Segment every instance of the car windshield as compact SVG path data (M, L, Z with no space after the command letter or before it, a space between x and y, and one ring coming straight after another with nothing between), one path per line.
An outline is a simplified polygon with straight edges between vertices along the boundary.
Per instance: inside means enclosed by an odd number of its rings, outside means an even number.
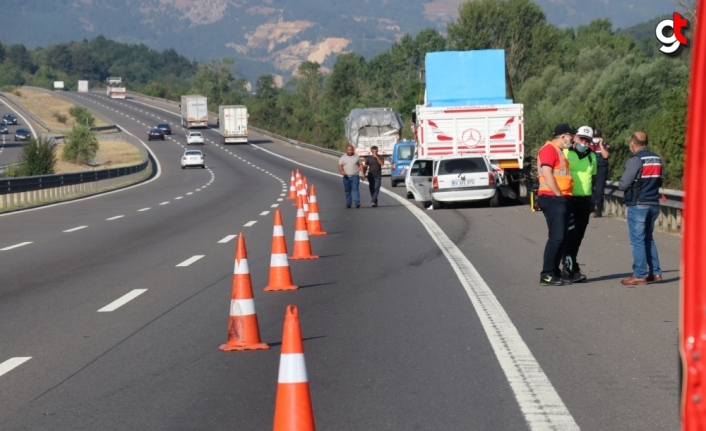
M484 159L480 158L458 158L460 159L441 160L438 173L439 175L450 174L489 172Z
M190 132L190 136L195 137L200 137L202 136L201 133L196 132L192 132L191 134Z
M185 155L194 156L198 156L202 154L201 152L197 151L189 151L185 153Z
M414 147L405 145L406 146L402 146L398 147L398 159L401 160L412 160L414 151Z
M160 124L159 123L158 128L169 128L169 125L167 124Z
M154 129L152 129L151 132L157 133L161 132L161 130L156 128Z
M18 133L29 133L29 131L25 129L19 129L15 132Z

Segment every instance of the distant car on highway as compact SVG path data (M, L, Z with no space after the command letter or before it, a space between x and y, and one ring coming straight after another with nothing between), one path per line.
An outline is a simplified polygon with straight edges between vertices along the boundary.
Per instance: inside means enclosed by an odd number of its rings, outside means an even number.
M155 127L161 130L162 130L165 135L171 135L172 133L172 131L170 125L166 123L160 123Z
M2 122L4 123L0 123L0 134L7 134L9 133L9 129L6 123Z
M9 125L17 125L17 119L15 115L11 114L5 114L4 116L3 114L2 120Z
M30 131L26 129L17 129L14 135L15 141L25 141L31 139L32 135Z
M196 144L204 144L204 139L203 135L199 132L189 132L187 136L187 145Z
M205 156L202 151L198 150L187 150L182 157L181 164L181 168L184 169L191 166L200 166L201 168L205 168Z
M158 139L165 140L165 135L163 131L157 128L152 128L148 133L148 141L150 141L154 139Z

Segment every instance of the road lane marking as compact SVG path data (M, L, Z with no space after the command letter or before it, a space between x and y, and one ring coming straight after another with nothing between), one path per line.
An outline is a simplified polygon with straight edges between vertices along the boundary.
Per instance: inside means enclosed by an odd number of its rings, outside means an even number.
M62 232L67 233L73 232L89 227L87 226L80 226L71 229L65 230Z
M137 211L139 212L142 212L147 211L151 209L151 207L146 207L148 208L144 208Z
M279 206L279 204L273 204L272 203L271 208L275 208Z
M169 204L171 202L167 201L165 202L163 202L159 204L160 206Z
M381 188L380 192L390 196L411 211L414 216L420 221L445 256L470 299L473 306L513 392L520 408L531 430L563 430L572 431L580 429L558 394L495 295L472 264L437 224L420 208L385 188ZM264 148L257 149L295 164L340 178L340 174L313 167L278 154Z
M237 235L229 235L217 242L220 243L227 243L233 239L237 237Z
M27 361L33 357L15 357L7 360L0 364L0 376L1 376L19 366Z
M176 197L175 200L179 200L183 198L182 196L178 196L180 197Z
M186 267L199 260L205 256L203 255L196 255L184 261L177 265L175 266L178 267Z
M32 242L23 242L18 244L17 244L0 249L0 251L5 251L20 247L27 245L32 244Z
M125 216L123 215L117 215L119 216L115 216L110 218L105 219L108 221L110 221L122 218Z
M125 304L134 299L143 293L147 291L147 289L135 289L116 300L102 308L97 311L100 312L111 312L115 310Z
M250 227L257 223L257 221L250 221L243 226L245 227Z
M264 212L260 213L260 216L264 216L269 214L271 212L269 211L262 211Z
M278 202L282 202L283 200L283 198L278 198L277 200Z

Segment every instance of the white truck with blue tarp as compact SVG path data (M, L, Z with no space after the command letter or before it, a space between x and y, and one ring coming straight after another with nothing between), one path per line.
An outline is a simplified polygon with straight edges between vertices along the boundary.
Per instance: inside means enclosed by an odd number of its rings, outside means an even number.
M504 50L486 50L430 52L426 54L425 63L426 90L424 104L417 106L413 115L414 128L417 145L415 157L437 158L452 155L483 155L488 159L497 174L502 195L509 198L527 195L523 171L524 152L523 105L516 103L507 96L509 85L507 78Z

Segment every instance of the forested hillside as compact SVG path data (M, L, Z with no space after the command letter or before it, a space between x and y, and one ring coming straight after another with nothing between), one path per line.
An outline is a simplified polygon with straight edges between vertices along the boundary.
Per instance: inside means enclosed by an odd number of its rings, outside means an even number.
M233 60L226 58L203 64L190 61L173 50L155 51L143 45L120 44L101 37L88 41L60 44L28 51L23 45L0 45L0 85L35 85L49 88L55 79L65 80L70 88L75 88L77 79L90 79L94 84L103 82L107 76L122 76L130 90L175 100L184 93L199 93L208 96L212 111L220 104L244 103L249 106L251 122L255 125L306 142L340 150L345 144L343 121L352 107L390 106L409 119L413 107L422 101L424 87L417 80L427 51L505 48L515 99L525 105L526 159L529 167L539 146L548 139L554 124L567 121L574 126L587 125L601 129L615 150L611 165L613 179L618 176L629 153L626 141L634 130L646 130L655 149L666 161L666 186L680 189L683 170L685 116L688 73L688 51L680 58L669 58L655 51L656 38L637 37L629 31L614 32L608 20L596 20L585 26L562 29L550 24L538 5L527 0L481 0L464 4L457 20L449 24L447 38L434 29L423 30L415 36L404 36L389 49L369 59L358 53L347 53L338 56L329 74L316 62L304 62L298 68L298 76L279 89L272 75L260 75L254 93L246 92L246 82L237 76ZM405 136L410 137L409 127L405 127Z

